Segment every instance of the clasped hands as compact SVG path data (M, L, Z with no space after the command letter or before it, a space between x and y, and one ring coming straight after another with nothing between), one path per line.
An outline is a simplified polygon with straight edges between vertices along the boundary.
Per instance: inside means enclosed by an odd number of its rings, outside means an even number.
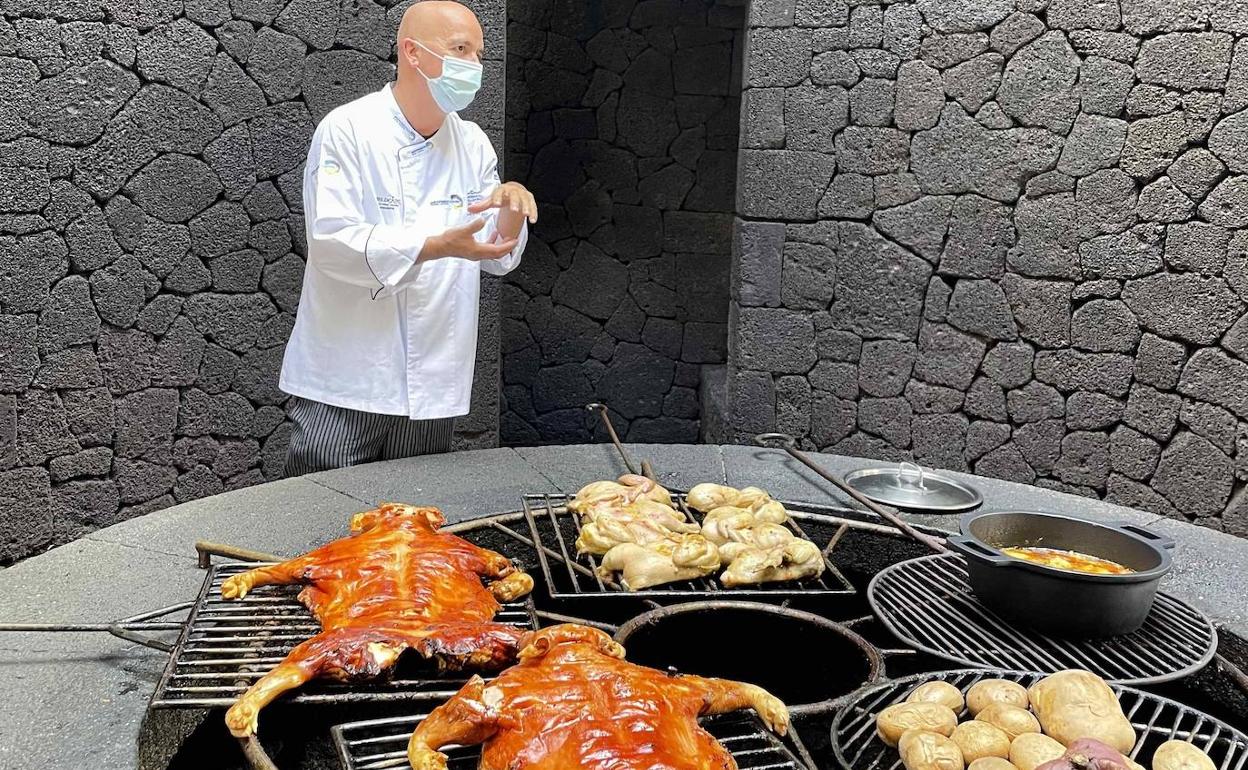
M480 214L490 209L499 209L498 224L499 239L492 243L481 243L474 235L485 226L485 219L477 217L465 224L450 228L438 235L429 237L421 254L421 259L434 259L446 257L456 257L476 261L497 259L511 252L518 243L518 235L524 219L532 223L537 222L537 206L534 196L522 185L516 182L507 182L497 186L485 197L467 207L467 211L472 214Z

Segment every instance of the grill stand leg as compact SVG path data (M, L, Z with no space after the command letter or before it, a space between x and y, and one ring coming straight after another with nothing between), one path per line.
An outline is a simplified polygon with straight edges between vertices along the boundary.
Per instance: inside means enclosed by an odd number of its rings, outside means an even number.
M277 766L272 761L256 736L249 736L237 739L244 755L253 770L278 770Z

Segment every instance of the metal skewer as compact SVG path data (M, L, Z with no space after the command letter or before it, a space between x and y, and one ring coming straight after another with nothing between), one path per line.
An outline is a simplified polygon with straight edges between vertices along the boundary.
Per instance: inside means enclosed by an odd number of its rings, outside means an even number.
M814 463L805 453L798 450L793 437L783 433L765 433L755 436L754 443L765 448L773 448L773 442L778 442L781 448L863 506L879 516L913 539L938 553L946 553L947 549L944 544L944 539L922 533L900 518L895 512L876 503L863 495L834 474Z
M585 405L588 411L597 412L614 446L630 474L637 475L638 472L624 448L610 418L607 405L600 403L594 402ZM649 462L643 459L640 465L642 475L652 480L657 480L653 468Z

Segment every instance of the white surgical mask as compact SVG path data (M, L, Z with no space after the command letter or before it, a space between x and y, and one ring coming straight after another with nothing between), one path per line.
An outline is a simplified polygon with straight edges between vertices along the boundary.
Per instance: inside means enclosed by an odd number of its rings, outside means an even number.
M446 113L454 112L464 109L472 102L481 85L483 68L479 63L453 57L439 55L423 43L413 39L415 43L443 62L443 70L440 76L432 78L418 70L427 81L432 96L439 108Z

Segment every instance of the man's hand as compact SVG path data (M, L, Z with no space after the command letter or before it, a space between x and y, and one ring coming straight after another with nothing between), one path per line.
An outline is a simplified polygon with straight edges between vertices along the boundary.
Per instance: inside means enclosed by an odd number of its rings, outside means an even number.
M419 257L422 260L456 257L476 261L498 259L511 252L518 243L518 238L511 238L490 243L479 242L474 235L486 225L484 219L476 218L464 225L453 227L438 235L427 238Z
M534 196L522 185L516 182L506 182L495 187L488 196L468 206L467 211L474 214L478 214L491 209L500 209L521 215L531 223L536 223L538 216L537 206Z

